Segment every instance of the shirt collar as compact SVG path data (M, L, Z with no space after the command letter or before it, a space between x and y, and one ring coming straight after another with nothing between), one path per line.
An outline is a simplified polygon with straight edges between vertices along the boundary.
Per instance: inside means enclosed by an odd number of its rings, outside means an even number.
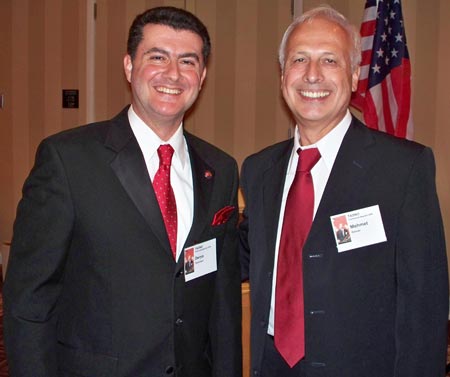
M351 114L348 109L343 119L333 129L314 144L303 147L300 146L300 136L297 124L295 128L294 145L294 151L297 151L298 148L307 149L315 147L319 149L320 154L328 170L330 171L333 165L343 139L351 123L352 118Z
M128 116L131 127L135 135L142 150L146 149L149 153L149 157L152 158L157 152L158 147L162 144L170 144L174 150L174 154L173 163L175 164L179 161L181 168L184 168L188 157L187 147L184 136L183 129L183 125L182 121L176 131L168 141L161 140L158 136L135 112L131 104L128 111Z

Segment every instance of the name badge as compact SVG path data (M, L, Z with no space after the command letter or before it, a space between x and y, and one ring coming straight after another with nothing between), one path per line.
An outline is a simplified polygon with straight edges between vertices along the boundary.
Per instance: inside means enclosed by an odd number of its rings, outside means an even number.
M387 241L379 206L374 206L368 207L340 214L332 216L330 218L333 229L338 252L342 252Z
M216 238L200 243L184 249L184 273L186 282L208 274L217 270L216 243Z

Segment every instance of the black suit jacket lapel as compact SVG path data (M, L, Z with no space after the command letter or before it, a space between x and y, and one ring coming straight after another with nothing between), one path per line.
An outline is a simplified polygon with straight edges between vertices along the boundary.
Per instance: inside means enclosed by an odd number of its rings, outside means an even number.
M186 141L187 141L191 165L193 179L194 201L194 213L192 226L185 243L186 247L197 243L200 236L204 228L210 224L206 223L210 220L207 215L211 204L211 199L215 181L215 169L206 162L202 155L202 150L189 133L185 133Z
M111 162L111 167L136 207L166 250L172 256L170 245L165 228L159 207L142 153L138 143L130 127L126 110L125 110L112 120L112 125L110 129L105 142L105 146L116 152L116 156Z
M375 143L373 138L364 125L354 118L343 140L333 166L314 220L305 248L308 248L308 241L312 240L316 241L320 239L324 242L335 245L335 242L330 217L338 214L356 209L360 204L356 199L362 197L361 192L365 179L373 160L376 156L371 153L371 147ZM330 237L323 237L326 233Z
M275 249L278 223L279 221L280 210L283 193L283 189L285 182L287 169L293 146L293 138L283 144L277 149L272 158L272 164L269 165L263 175L262 190L263 188L263 198L264 218L262 219L265 223L264 225L266 232L268 250L274 253ZM273 253L271 258L273 261Z

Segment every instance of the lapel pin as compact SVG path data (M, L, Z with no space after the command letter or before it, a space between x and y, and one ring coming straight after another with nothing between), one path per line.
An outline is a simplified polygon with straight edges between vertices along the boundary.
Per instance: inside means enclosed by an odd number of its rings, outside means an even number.
M211 171L207 170L204 172L204 177L207 179L211 179L213 175Z

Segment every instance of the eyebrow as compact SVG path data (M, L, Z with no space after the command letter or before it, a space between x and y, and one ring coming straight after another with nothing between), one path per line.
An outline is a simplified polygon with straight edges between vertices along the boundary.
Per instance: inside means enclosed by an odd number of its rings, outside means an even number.
M200 63L200 60L198 54L192 52L190 53L184 53L179 55L178 57L181 58L193 58L198 62Z
M153 47L144 52L144 56L145 55L153 53L159 53L168 56L170 55L168 51L157 47ZM180 58L193 58L198 62L200 63L200 59L197 53L191 52L185 52L187 53L183 53L177 56L178 60Z
M159 53L166 55L169 55L168 51L162 49L160 48L155 47L151 48L144 52L144 56L145 55L156 52Z

